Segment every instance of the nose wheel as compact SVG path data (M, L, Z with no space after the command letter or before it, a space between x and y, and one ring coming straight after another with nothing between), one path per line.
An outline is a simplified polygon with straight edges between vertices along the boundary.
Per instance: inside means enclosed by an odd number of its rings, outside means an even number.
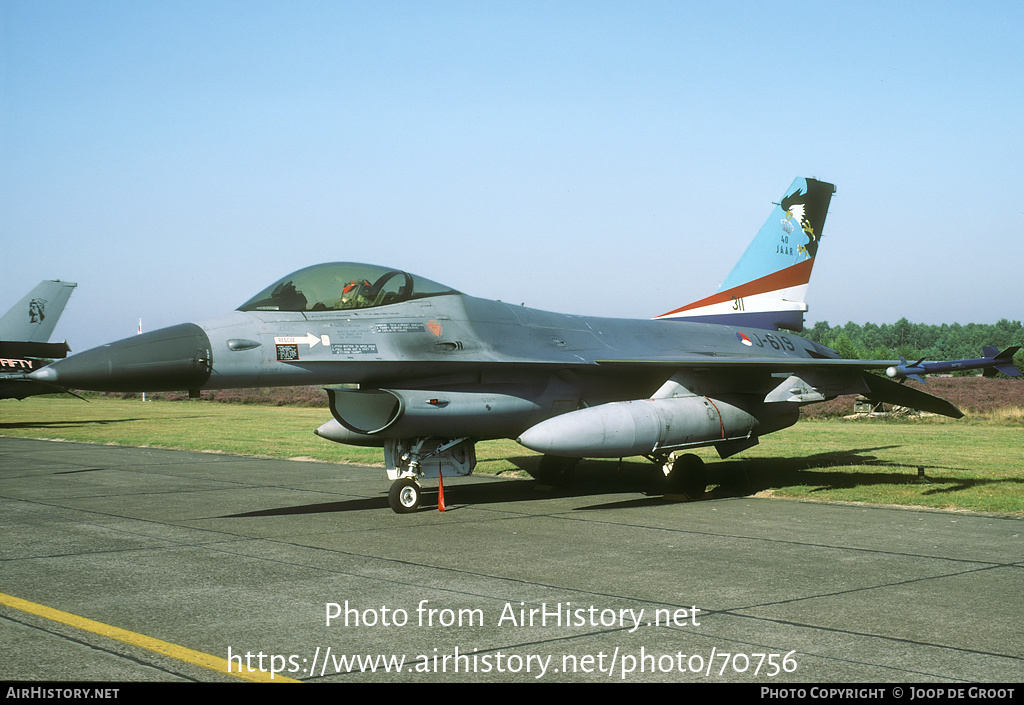
M389 492L389 504L392 510L396 513L410 513L414 512L418 509L422 493L422 489L418 482L414 479L409 477L404 477L394 482L391 486Z

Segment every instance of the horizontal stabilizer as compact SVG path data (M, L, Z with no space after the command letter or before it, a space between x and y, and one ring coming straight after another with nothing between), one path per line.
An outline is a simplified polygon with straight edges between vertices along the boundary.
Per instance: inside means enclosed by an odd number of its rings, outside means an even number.
M874 401L888 403L956 418L961 418L965 415L948 401L907 386L891 381L870 373L863 373L863 380L870 391L865 395Z
M0 377L0 399L22 399L32 396L47 394L67 393L80 399L87 400L74 392L54 384L33 380L23 377Z
M59 359L66 358L71 349L66 341L51 343L44 342L10 341L0 341L0 357L5 358L30 358L28 357Z

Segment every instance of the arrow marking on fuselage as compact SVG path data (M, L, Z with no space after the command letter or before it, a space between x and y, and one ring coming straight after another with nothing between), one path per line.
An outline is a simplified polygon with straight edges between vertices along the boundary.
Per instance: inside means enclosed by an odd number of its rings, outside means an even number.
M325 335L321 336L317 336L307 332L306 336L302 337L274 337L275 344L308 344L311 349L318 344L322 343L326 346L330 345L330 341L329 336Z

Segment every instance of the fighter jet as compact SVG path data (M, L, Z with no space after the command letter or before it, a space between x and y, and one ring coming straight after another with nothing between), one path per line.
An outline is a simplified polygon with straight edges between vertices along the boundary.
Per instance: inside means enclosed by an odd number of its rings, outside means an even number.
M760 437L796 423L800 406L850 393L955 417L963 415L948 402L869 372L900 364L896 361L846 360L829 348L795 335L802 327L806 291L834 186L820 180L799 178L787 189L718 294L646 321L566 315L472 297L440 283L398 269L345 262L316 265L288 274L221 318L157 330L86 351L31 374L30 378L65 387L112 391L200 390L258 386L325 385L333 417L315 433L338 443L383 447L393 510L402 514L418 509L422 478L470 474L476 464L475 443L481 439L510 438L544 455L533 475L544 482L567 482L579 459L644 456L664 466L669 486L689 495L703 494L706 480L700 459L684 450L713 445L723 458L754 446Z
M44 384L27 379L25 373L38 369L49 363L50 359L65 358L70 350L66 341L48 342L59 319L77 283L55 280L41 282L0 319L0 398L15 398L19 399L38 394L52 393L62 391Z

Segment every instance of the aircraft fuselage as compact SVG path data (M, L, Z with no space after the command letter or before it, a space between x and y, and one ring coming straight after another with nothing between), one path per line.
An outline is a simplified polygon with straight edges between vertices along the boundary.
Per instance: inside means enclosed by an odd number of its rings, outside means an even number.
M575 376L588 403L650 396L665 379L667 366L681 359L715 362L716 358L776 358L794 361L827 354L826 349L791 333L700 323L591 317L553 313L455 293L375 308L341 312L236 311L198 324L184 324L146 333L86 351L38 372L54 384L103 391L168 391L273 386L357 384L363 386L442 388L485 382L507 383L544 378L557 373Z

